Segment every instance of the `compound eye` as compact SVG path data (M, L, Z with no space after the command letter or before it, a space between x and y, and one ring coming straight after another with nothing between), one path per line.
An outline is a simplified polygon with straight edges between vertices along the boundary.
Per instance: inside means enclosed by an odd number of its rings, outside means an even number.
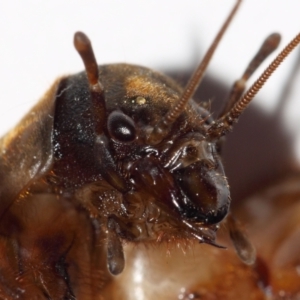
M120 111L114 111L109 115L108 120L107 126L108 130L109 133L112 138L120 142L125 142L123 143L132 142L136 137L136 133L134 121L129 117Z

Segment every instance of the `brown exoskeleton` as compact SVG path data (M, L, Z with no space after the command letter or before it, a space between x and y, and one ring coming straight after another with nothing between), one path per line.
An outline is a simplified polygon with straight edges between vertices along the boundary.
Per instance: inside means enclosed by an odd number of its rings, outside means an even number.
M16 128L1 140L0 175L1 214L0 265L0 296L5 299L119 299L194 299L220 297L235 298L233 281L241 274L245 277L243 288L259 299L263 297L256 277L264 272L245 265L220 249L222 245L216 242L216 233L223 218L242 262L251 265L255 262L255 250L229 212L231 199L228 184L219 155L220 139L229 131L260 88L279 64L300 41L299 35L289 44L244 96L245 82L264 58L278 46L279 36L275 33L266 40L240 80L236 82L221 114L215 121L205 106L196 104L192 97L217 46L239 5L238 1L204 58L184 90L167 77L143 67L124 64L98 66L89 40L82 32L75 33L74 43L85 64L85 72L57 80L42 100L21 122ZM174 245L187 252L193 249L199 254L198 242L217 247L201 248L201 258L181 260ZM165 266L161 254L167 251L173 255L169 267ZM209 263L224 263L218 275ZM148 254L141 249L151 248L150 263L143 264ZM218 287L225 273L225 283L221 294ZM208 288L206 276L214 279L212 288ZM157 286L165 277L169 280L162 289ZM146 277L155 270L158 281ZM124 285L136 285L124 294ZM238 274L230 274L230 268L236 270Z

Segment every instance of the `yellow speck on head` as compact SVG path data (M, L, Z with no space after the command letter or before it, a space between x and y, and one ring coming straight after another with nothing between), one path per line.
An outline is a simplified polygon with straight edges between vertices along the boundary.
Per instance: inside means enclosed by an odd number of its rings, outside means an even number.
M138 96L136 99L137 104L142 105L144 105L146 103L146 99L144 97Z
M129 76L126 80L125 86L127 91L127 98L135 98L136 104L141 105L148 103L147 96L152 101L161 103L162 99L167 103L173 102L173 97L168 94L167 90L161 83L154 81L148 79L140 76Z

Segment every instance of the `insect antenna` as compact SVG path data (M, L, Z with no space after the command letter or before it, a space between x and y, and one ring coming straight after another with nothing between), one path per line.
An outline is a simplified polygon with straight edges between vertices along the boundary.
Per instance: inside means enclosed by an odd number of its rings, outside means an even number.
M160 143L168 133L173 124L181 114L188 101L192 98L195 92L202 80L203 76L212 57L218 45L237 11L240 4L241 4L241 0L237 0L237 1L223 25L214 40L198 67L190 79L179 101L166 115L153 129L150 133L148 137L148 142L153 145Z
M216 121L211 126L208 130L208 137L213 140L214 139L218 139L224 135L232 129L233 124L237 122L240 116L246 108L251 101L262 87L277 68L283 61L300 42L300 32L282 51L273 61L258 79L248 90L233 106L230 111Z
M106 125L106 110L104 94L104 90L102 85L99 80L99 73L98 66L92 47L91 43L88 37L82 32L76 32L74 36L74 45L77 51L81 57L85 66L85 68L88 80L92 103L92 114L94 118L95 129L97 134L102 134L104 129Z
M297 80L297 76L300 71L300 51L298 51L298 56L297 54L296 62L293 64L292 69L286 81L279 97L278 96L279 101L274 113L277 117L274 118L278 120L282 117L282 115L283 109L290 98L290 94L293 87L297 85L296 80Z
M96 134L95 145L95 151L96 155L100 160L101 162L98 166L101 173L111 185L120 191L126 191L126 185L125 181L120 174L119 174L107 147L107 139L105 136L105 130L107 126L107 117L104 93L104 89L99 80L99 71L97 62L89 38L82 32L76 32L74 36L74 46L81 57L83 61L88 79L91 98L92 103L90 112L92 116Z
M273 51L277 49L281 39L281 37L278 33L274 33L267 37L260 48L247 67L244 73L240 79L235 82L231 90L228 98L225 102L224 108L219 115L218 119L223 117L227 113L229 112L242 95L245 89L247 81L262 63Z

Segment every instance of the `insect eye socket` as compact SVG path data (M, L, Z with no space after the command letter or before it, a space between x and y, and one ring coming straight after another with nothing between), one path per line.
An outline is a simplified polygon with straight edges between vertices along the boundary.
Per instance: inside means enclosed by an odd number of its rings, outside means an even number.
M120 111L114 111L109 115L107 123L108 132L112 138L120 142L132 142L136 137L136 131L134 122L131 118Z

